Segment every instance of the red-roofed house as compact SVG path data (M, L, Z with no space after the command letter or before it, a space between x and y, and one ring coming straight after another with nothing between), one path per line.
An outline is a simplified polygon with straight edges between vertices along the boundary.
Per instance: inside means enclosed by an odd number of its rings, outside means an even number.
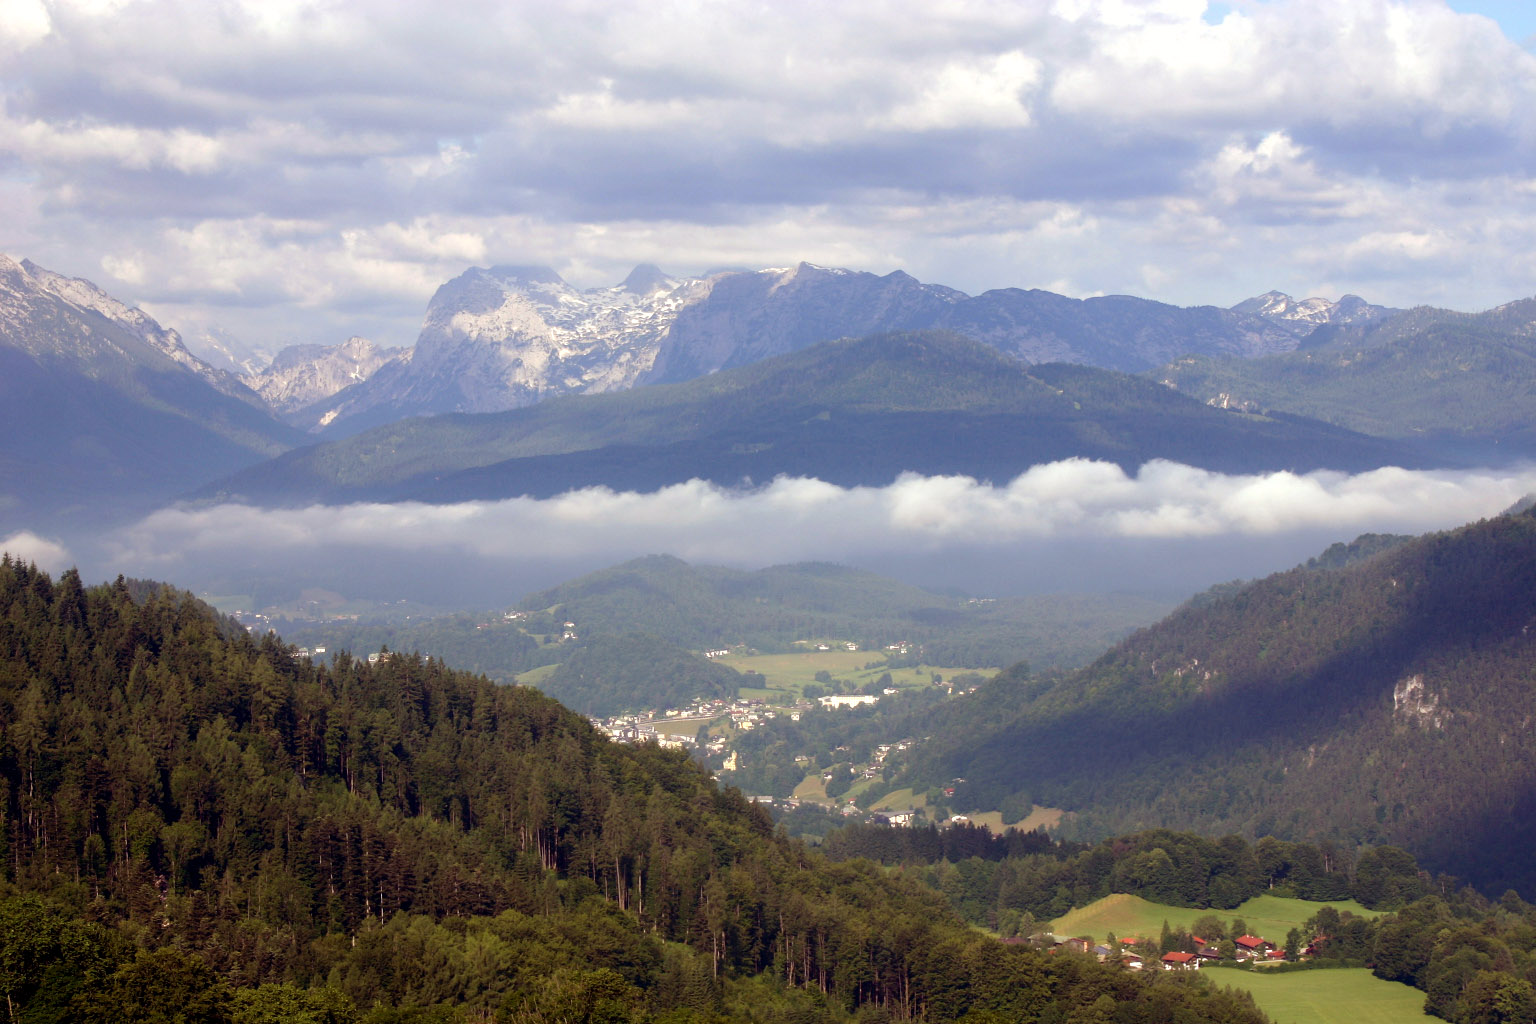
M1195 954L1179 951L1165 953L1161 958L1164 969L1169 970L1178 970L1199 969L1199 962Z
M1258 937L1250 935L1243 935L1234 940L1239 959L1260 957L1275 949L1274 945Z

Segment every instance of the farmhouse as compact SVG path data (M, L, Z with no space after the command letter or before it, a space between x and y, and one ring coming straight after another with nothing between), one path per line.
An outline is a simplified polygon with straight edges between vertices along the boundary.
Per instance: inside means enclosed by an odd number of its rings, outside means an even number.
M1179 951L1175 951L1164 954L1161 959L1162 964L1165 970L1185 970L1198 969L1201 963L1195 954Z
M1259 937L1248 935L1243 935L1234 940L1238 959L1252 959L1265 957L1276 948L1273 944Z

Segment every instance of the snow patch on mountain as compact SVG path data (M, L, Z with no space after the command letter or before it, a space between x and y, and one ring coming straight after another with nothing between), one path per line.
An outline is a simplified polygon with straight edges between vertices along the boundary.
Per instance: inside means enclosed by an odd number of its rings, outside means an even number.
M1230 307L1233 312L1244 315L1257 316L1304 336L1322 325L1364 323L1383 319L1399 311L1371 304L1358 295L1346 294L1336 302L1317 297L1298 300L1287 294L1277 291L1270 291Z

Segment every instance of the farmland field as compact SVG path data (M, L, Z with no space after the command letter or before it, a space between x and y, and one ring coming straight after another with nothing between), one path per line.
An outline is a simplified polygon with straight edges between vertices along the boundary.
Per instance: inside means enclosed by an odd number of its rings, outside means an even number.
M1120 938L1157 938L1165 921L1172 927L1188 929L1198 917L1214 914L1225 923L1236 917L1244 918L1249 933L1281 946L1289 929L1298 928L1325 904L1364 917L1379 917L1378 912L1368 911L1352 900L1332 901L1323 903L1265 895L1253 898L1233 909L1223 910L1178 907L1158 904L1128 894L1114 894L1072 911L1051 923L1050 929L1058 935L1090 936L1101 942L1110 931Z
M1409 1024L1413 1022L1436 1020L1423 1012L1424 994L1409 986L1376 978L1365 968L1337 969L1272 973L1215 967L1201 971L1212 983L1250 991L1260 1007L1275 1024Z
M849 681L861 687L880 678L886 671L891 674L893 686L901 690L929 686L934 673L946 679L965 673L973 673L986 677L996 674L996 669L977 670L931 666L891 669L884 664L886 651L833 651L778 654L726 655L717 660L743 673L756 672L766 680L767 687L742 688L742 695L769 699L798 697L807 685L822 685L815 678L818 671L825 671L835 679Z

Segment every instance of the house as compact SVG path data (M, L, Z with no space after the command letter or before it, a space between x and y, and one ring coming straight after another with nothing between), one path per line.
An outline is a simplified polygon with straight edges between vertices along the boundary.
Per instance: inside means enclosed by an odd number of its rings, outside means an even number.
M1054 950L1062 950L1077 953L1087 953L1091 947L1090 939L1079 937L1065 937L1050 935L1046 938Z
M876 703L877 697L873 695L854 694L850 695L838 694L819 698L819 702L824 706L830 708L836 708L853 707Z
M1238 959L1248 959L1263 958L1275 949L1274 944L1270 943L1259 937L1248 935L1243 935L1234 940Z
M1199 960L1195 954L1179 951L1165 953L1161 959L1164 970L1190 970L1199 968Z

